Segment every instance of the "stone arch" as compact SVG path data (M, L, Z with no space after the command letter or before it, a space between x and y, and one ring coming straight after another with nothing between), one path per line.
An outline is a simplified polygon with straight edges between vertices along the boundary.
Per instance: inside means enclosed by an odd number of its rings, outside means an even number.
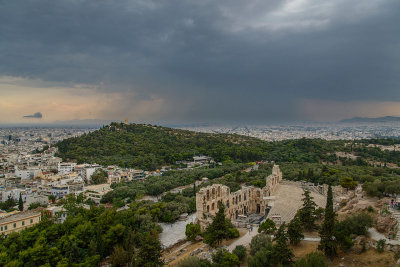
M212 188L212 199L214 199L216 194L215 193L215 188Z
M221 197L221 188L219 185L217 192L217 196L220 197Z
M238 204L238 196L236 196L236 204Z
M214 210L215 208L215 204L213 202L212 205L211 210Z
M257 191L256 196L259 197L260 197L260 191Z
M210 197L210 193L208 189L207 191L207 201L209 201Z
M243 201L241 199L241 195L239 195L239 202Z
M207 205L207 212L211 211L210 210L210 206L208 205Z

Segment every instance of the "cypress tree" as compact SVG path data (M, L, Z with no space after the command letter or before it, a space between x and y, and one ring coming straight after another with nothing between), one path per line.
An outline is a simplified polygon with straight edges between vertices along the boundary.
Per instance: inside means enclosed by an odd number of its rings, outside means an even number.
M321 229L319 233L320 233L321 240L318 249L324 252L325 255L329 257L334 257L337 253L337 241L335 237L335 213L333 207L333 195L331 186L329 185L326 204L324 221Z
M23 211L23 204L22 195L20 192L18 207L19 211Z

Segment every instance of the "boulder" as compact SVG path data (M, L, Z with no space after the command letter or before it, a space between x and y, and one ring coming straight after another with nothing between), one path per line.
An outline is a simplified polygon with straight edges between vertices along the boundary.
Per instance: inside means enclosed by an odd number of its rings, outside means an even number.
M388 233L392 228L394 226L397 224L397 220L388 215L384 216L381 216L377 217L376 224L376 228L378 232L383 233Z

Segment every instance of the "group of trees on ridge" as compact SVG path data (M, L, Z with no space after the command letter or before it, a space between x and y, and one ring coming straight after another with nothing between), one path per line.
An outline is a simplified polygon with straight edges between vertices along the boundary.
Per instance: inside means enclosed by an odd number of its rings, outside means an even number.
M336 163L339 159L334 153L338 151L352 153L360 157L356 160L342 159L348 165L363 165L368 164L366 160L377 160L384 162L400 163L400 151L390 151L368 146L368 140L349 141L345 140L328 141L321 139L301 139L270 142L251 137L234 134L223 134L201 133L152 125L112 123L93 132L61 141L56 144L59 150L58 155L65 160L75 160L79 163L96 163L104 165L118 165L122 167L130 167L153 170L165 165L173 165L177 161L191 159L194 154L201 154L210 156L219 162L227 161L240 162L248 162L262 160L268 160L278 162L305 162L314 163L325 162ZM380 139L372 139L371 143L379 143Z

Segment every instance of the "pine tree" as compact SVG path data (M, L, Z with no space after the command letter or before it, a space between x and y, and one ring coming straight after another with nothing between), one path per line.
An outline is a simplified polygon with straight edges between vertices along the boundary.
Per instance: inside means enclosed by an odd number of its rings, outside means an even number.
M154 229L151 233L149 232L144 235L141 241L141 246L138 251L137 265L140 266L163 266L162 253L161 243L160 243L159 239L158 232Z
M223 204L219 202L219 209L214 218L212 223L207 227L205 232L204 239L205 243L206 243L213 247L219 246L223 239L227 238L229 235L229 226L225 217L225 213L224 212L225 208Z
M273 257L273 260L278 266L283 265L283 266L290 265L293 261L293 259L294 255L292 251L288 246L287 242L288 240L288 236L286 232L285 233L286 225L284 222L279 228L275 236L275 239L276 243L273 247L272 253Z
M22 195L20 192L18 207L19 211L23 211L23 204Z
M329 185L327 197L327 201L325 211L325 216L323 224L320 233L321 240L318 249L324 252L325 255L329 257L334 257L337 253L337 241L335 237L335 213L333 209L333 195L331 186Z
M297 215L299 218L305 229L309 230L313 230L315 228L315 224L316 216L315 218L316 203L314 202L309 190L304 190L303 194L304 198L302 199L303 203L303 207L298 211Z

